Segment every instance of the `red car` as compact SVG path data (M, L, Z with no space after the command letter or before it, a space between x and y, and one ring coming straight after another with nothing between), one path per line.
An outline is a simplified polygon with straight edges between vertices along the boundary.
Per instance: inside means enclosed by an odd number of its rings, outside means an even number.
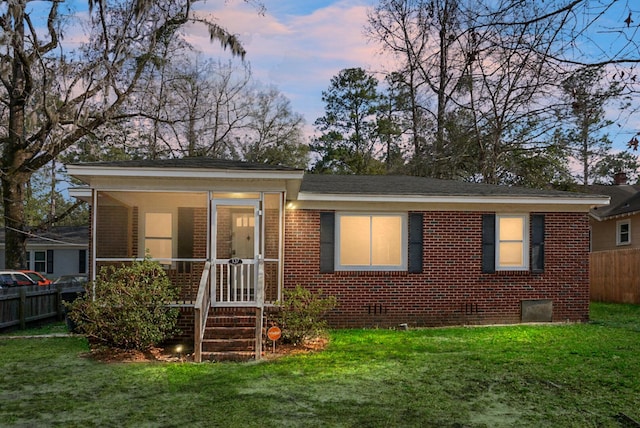
M37 282L33 280L24 273L17 271L0 271L0 288L7 288L19 286L24 286L37 285Z
M39 285L42 286L47 286L52 284L52 281L48 279L39 273L39 272L27 270L22 270L20 271L24 273Z

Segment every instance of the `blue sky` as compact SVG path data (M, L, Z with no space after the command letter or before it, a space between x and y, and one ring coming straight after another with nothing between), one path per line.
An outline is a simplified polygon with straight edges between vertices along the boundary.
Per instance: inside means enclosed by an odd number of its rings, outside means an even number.
M303 115L310 131L314 120L324 114L324 106L321 99L321 92L328 88L331 78L344 68L359 67L374 70L382 70L384 61L377 46L368 42L363 34L367 9L377 2L370 0L265 0L266 12L261 16L254 7L242 0L230 0L223 2L205 2L201 6L211 12L218 22L240 38L247 52L246 58L251 65L254 77L263 84L274 85L291 100L293 110ZM220 50L217 43L209 44L207 34L195 28L188 36L198 47L207 53L218 53L224 55Z
M239 37L247 51L246 59L250 64L255 78L263 84L275 86L290 99L293 110L303 115L307 123L307 134L313 134L313 122L325 112L320 93L329 86L331 78L344 68L361 67L374 72L384 70L389 62L380 53L379 47L373 43L369 43L363 33L368 9L377 4L378 0L255 0L264 4L266 11L260 15L254 5L244 0L210 0L196 3L195 11L213 20ZM221 50L217 42L210 43L207 31L201 26L187 28L186 38L207 54L224 59L231 59L231 55ZM612 26L621 23L636 0L616 2L616 10L608 11L605 19L613 19ZM618 149L622 149L632 135L630 130L613 126L610 131ZM75 10L86 11L88 0L70 0ZM598 28L591 28L593 37L605 37L606 32L597 32ZM615 43L602 43L603 49L612 52ZM633 125L640 130L640 114ZM640 13L636 13L633 20L640 23ZM37 8L38 2L33 2L31 7Z
M344 68L361 67L373 72L382 71L389 62L380 53L380 49L376 44L368 42L363 32L367 21L367 9L377 4L378 0L262 0L266 10L263 15L259 15L254 7L243 0L228 0L213 2L209 1L202 4L224 26L231 32L239 36L247 51L247 59L250 63L255 77L262 83L274 85L290 99L294 110L306 117L308 134L313 132L313 122L325 112L320 93L329 86L331 78ZM601 50L586 47L586 51L594 55L603 54L607 55L616 50L616 43L620 42L620 33L601 31L622 23L627 15L633 5L626 0L615 4L599 22L599 26L591 26L586 36L599 42ZM612 126L609 130L615 149L624 149L635 131L625 127ZM209 43L207 35L194 29L190 35L195 43L205 52L222 54L217 44ZM628 126L640 130L640 121L632 116ZM611 118L617 120L620 112L611 108ZM640 23L640 14L636 13L633 18ZM592 12L598 11L597 5L592 3Z

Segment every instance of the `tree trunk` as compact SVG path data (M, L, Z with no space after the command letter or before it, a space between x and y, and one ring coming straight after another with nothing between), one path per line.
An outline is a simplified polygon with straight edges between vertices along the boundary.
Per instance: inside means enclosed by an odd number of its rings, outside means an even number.
M5 268L10 269L27 269L26 250L25 217L24 203L24 189L29 179L29 175L24 173L14 173L14 174L2 176L3 203L4 210L5 232Z
M27 73L29 73L26 55L15 54L12 60L10 83L8 89L9 111L8 134L3 148L2 161L4 167L1 176L5 229L5 269L26 269L26 247L24 197L25 186L31 174L20 171L27 157L25 135L26 120L25 115L25 107L32 88ZM25 1L14 3L9 9L14 25L14 31L12 37L11 44L16 52L22 52L25 42L24 27Z

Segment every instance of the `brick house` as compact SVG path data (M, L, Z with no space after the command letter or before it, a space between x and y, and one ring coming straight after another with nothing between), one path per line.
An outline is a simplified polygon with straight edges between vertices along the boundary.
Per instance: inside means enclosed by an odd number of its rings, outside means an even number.
M298 169L201 158L95 163L68 165L68 173L88 184L91 192L79 192L92 203L91 274L105 264L122 263L148 254L165 265L170 278L181 288L181 327L186 337L195 337L196 355L200 350L199 336L203 338L202 353L217 340L216 323L233 317L267 313L266 318L284 289L299 285L338 297L338 307L327 315L333 327L379 327L506 323L526 321L587 321L589 298L589 208L609 203L606 197L575 193L496 186L405 176L341 176L305 174ZM262 331L263 316L259 316L256 331ZM261 334L255 334L258 348Z

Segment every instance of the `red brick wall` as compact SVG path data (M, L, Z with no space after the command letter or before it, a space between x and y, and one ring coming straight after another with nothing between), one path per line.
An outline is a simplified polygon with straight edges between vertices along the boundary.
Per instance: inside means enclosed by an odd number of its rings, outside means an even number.
M404 272L337 272L325 274L319 273L319 212L307 210L290 210L286 214L285 265L285 288L292 288L298 283L314 291L321 290L338 298L338 307L327 316L333 327L356 327L393 326L404 323L414 326L427 326L467 324L514 323L521 320L521 301L532 299L551 299L553 303L553 321L587 321L589 298L588 263L588 218L586 213L545 213L545 273L511 272L483 273L481 267L482 212L423 212L423 273L411 274Z
M132 243L131 236L132 236L131 223L132 211L128 208L124 206L108 205L98 206L97 215L97 226L96 231L97 247L97 257L129 257L133 256L131 247Z

